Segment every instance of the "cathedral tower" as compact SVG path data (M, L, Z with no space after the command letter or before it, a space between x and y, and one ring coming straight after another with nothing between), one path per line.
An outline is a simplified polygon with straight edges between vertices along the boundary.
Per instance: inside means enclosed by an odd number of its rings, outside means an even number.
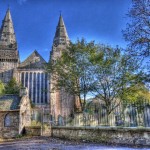
M19 54L17 48L17 43L14 30L13 24L11 16L10 9L8 9L5 16L3 22L2 20L2 25L0 31L0 80L2 80L2 82L7 83L13 76L14 69L17 68L19 61Z
M53 74L51 74L50 85L50 94L51 112L53 119L59 123L60 125L60 117L67 117L71 115L71 114L74 110L75 100L74 96L71 95L63 90L64 89L58 90L54 90L54 86L55 80L53 77ZM53 42L52 50L50 56L50 61L55 62L60 56L61 58L62 51L64 51L69 44L70 42L65 25L63 19L62 15L60 15L57 27L56 26L56 31Z

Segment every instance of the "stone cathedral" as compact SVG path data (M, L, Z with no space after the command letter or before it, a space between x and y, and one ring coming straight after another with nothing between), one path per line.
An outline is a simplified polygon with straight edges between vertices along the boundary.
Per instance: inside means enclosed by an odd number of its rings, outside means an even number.
M36 107L43 108L48 108L50 113L54 119L58 121L59 117L59 116L64 117L66 117L70 115L74 110L75 102L75 98L62 90L58 91L53 91L52 93L53 83L53 79L52 75L48 74L45 69L46 62L42 57L36 50L27 58L22 62L20 62L19 53L19 51L17 45L18 44L16 38L10 11L10 9L8 9L5 16L0 29L0 80L4 83L8 83L11 78L15 77L18 83L19 83L24 87L28 88L29 97L32 102ZM52 49L50 55L50 61L52 60L56 60L57 58L61 56L61 54L62 50L66 48L66 47L69 43L69 39L63 19L61 15L60 16L59 21L57 27L56 26L56 31L53 42Z

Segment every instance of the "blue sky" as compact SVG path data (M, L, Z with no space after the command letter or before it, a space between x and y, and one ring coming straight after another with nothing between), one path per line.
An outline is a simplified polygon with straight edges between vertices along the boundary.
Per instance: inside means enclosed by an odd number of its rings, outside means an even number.
M84 37L87 41L94 40L101 43L108 44L113 46L118 45L125 48L127 43L124 40L121 32L125 27L127 22L129 21L126 14L131 6L131 0L0 0L0 23L1 23L5 15L7 9L9 4L11 12L13 21L20 54L21 62L28 56L36 49L43 57L47 62L49 58L49 53L51 49L52 43L56 29L60 12L61 11L63 16L68 33L69 37L73 42L80 38Z

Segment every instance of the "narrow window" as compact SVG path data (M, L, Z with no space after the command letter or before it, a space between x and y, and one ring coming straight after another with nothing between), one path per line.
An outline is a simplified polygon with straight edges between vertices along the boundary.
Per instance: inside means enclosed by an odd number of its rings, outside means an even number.
M4 125L5 127L9 127L12 126L12 122L10 114L6 114L5 118L4 119Z

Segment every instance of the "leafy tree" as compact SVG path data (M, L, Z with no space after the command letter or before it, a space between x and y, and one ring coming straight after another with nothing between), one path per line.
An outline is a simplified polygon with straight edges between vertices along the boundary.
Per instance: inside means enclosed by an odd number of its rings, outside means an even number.
M128 103L129 103L143 104L143 102L150 103L150 93L148 89L146 88L144 84L140 83L135 85L131 85L131 86L126 88L124 94L122 98L124 98L122 99Z
M60 89L64 88L68 92L77 96L80 101L82 105L82 110L84 110L86 101L88 94L92 94L94 98L95 96L99 99L104 103L106 107L107 115L109 115L120 103L127 88L131 85L135 85L143 80L142 73L138 73L138 65L137 61L128 55L122 53L121 49L102 45L97 45L92 42L87 43L82 39L81 41L77 41L74 45L72 42L67 49L63 51L62 56L56 61L50 63L50 71L55 79L55 88ZM83 98L83 103L81 102Z
M129 50L131 54L138 56L143 56L145 57L150 55L150 1L148 0L132 0L133 4L131 9L128 13L128 15L131 19L131 22L127 24L126 30L124 31L123 32L125 39L125 40L129 42Z
M12 78L8 83L5 88L5 93L8 94L19 94L20 87L15 78Z
M96 98L100 99L104 103L106 108L107 116L108 117L111 112L117 107L118 107L123 99L123 95L128 91L126 90L132 83L132 85L136 85L137 83L142 82L143 78L141 77L142 73L138 73L138 65L137 61L128 55L124 54L122 54L121 49L117 48L112 48L108 46L101 46L101 44L95 53L91 54L91 60L90 60L93 64L93 68L94 80L93 85L92 92L97 93Z
M4 94L5 92L5 87L2 81L0 79L0 96Z
M70 45L67 49L63 51L61 58L60 58L54 63L55 62L51 62L50 67L50 72L52 72L53 79L57 82L54 82L56 90L57 89L62 89L62 88L67 92L73 95L75 95L79 101L83 110L84 110L86 101L86 98L88 94L91 89L91 83L92 79L91 78L93 77L91 71L91 62L89 62L89 52L95 49L96 47L94 44L94 42L86 43L86 42L83 38L80 42L78 39L77 43L73 44L74 43L70 43Z

